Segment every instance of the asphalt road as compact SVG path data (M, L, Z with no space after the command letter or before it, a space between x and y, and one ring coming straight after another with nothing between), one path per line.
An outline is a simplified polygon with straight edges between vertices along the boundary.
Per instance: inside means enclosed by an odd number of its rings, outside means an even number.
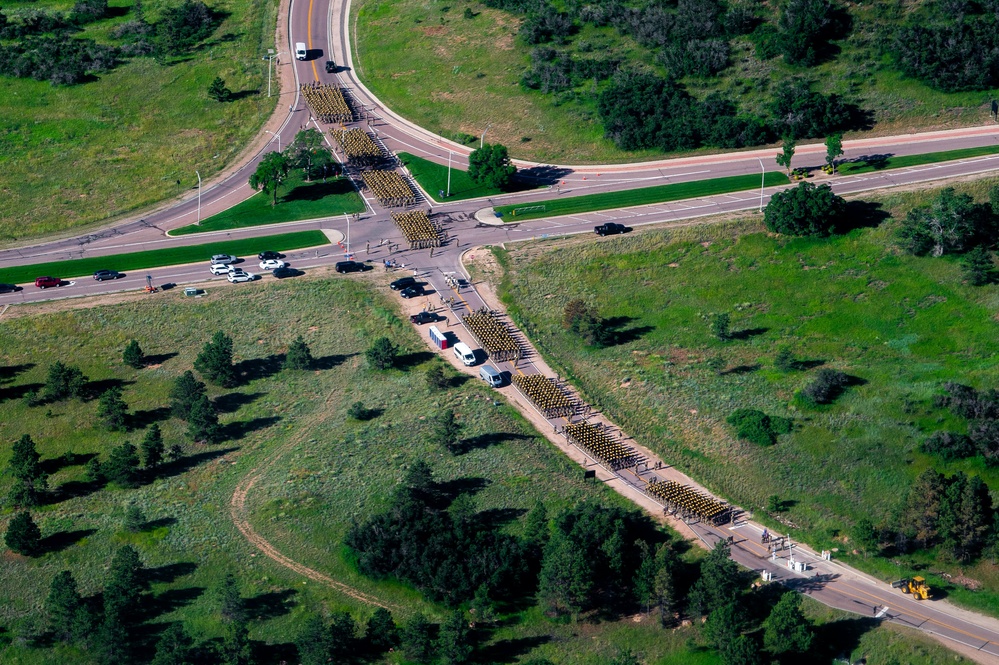
M492 202L425 203L448 234L449 242L442 249L390 252L384 241L402 242L386 211L369 201L369 210L349 229L355 258L380 263L385 257L428 275L431 284L445 292L443 272L463 273L459 255L471 246L574 233L591 233L593 225L614 220L633 226L682 222L704 216L759 208L775 190L757 191L496 226L480 224L473 214ZM937 601L919 603L858 572L834 562L823 561L803 547L794 550L795 557L810 563L811 570L800 574L788 570L783 560L769 561L758 544L759 525L743 520L733 529L692 523L691 528L708 543L733 536L733 558L752 570L769 570L781 581L835 607L899 623L961 642L982 653L999 655L999 622ZM342 0L291 0L288 43L305 41L310 51L305 62L283 60L277 67L293 67L297 81L341 82L365 114L356 125L370 129L390 151L405 150L445 164L451 151L455 166L464 166L469 149L443 140L391 113L355 79L346 28L349 3ZM114 268L114 254L148 248L201 243L211 239L256 237L274 233L274 228L262 227L172 239L164 232L196 221L198 199L194 197L136 220L128 220L99 232L0 252L0 265L18 265L85 256L108 256L107 268ZM572 167L519 163L543 183L556 180L562 184L559 197L772 170L775 149L657 161L643 164ZM88 277L68 281L61 287L42 291L29 286L17 293L0 295L0 305L143 288L149 274L156 285L217 281L219 288L255 288L245 284L228 284L224 277L212 277L205 264L168 267L136 272L114 282L98 283ZM995 144L999 135L995 126L845 142L846 156L913 154ZM839 194L848 194L999 170L999 156L995 156L828 180ZM202 192L201 215L206 217L253 195L246 182L262 155L277 146L269 145L230 177ZM301 269L330 264L344 257L336 245L287 253L292 266ZM285 146L305 124L315 125L297 94L279 133ZM280 225L282 231L318 228L348 233L343 217ZM822 164L822 145L799 146L794 166ZM499 197L504 202L537 200L552 197L549 190ZM645 481L640 474L618 474L618 480L638 492ZM473 287L462 291L462 306L475 308L483 305ZM329 56L346 67L335 75L326 73L322 65Z

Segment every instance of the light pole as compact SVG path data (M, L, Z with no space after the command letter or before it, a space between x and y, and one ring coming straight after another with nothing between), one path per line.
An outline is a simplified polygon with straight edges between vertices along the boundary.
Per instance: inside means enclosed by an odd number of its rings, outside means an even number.
M274 49L267 49L268 55L268 98L272 97L271 96L271 77L272 63L275 53Z
M447 199L450 195L451 169L451 161L453 152L449 151L448 171L447 186L447 192L446 197Z
M480 149L482 149L484 144L484 137L489 128L492 126L492 123L489 123L483 132L480 138Z
M765 168L761 158L757 158L761 166L761 183L760 206L760 211L762 214L764 207L763 203L764 197L765 171Z
M350 216L344 212L347 224L346 245L346 254L349 255L350 253Z
M202 182L199 171L196 170L196 174L198 178L198 187L199 185L198 194L198 205L197 220L196 225L200 225L201 211L201 200Z
M281 152L281 140L280 135L272 131L268 130L264 130L266 133L270 133L274 136L276 137L278 144L278 152Z

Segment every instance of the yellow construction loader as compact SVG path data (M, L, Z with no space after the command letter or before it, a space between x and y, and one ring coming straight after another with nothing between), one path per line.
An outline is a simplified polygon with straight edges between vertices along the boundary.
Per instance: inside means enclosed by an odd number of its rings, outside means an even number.
M899 580L891 584L892 588L900 589L905 593L909 593L917 600L927 600L931 597L930 588L923 577L919 576L915 577Z

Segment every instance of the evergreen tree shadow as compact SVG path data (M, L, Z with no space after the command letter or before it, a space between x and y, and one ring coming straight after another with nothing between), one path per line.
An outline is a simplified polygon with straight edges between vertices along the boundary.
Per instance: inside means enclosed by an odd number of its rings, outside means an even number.
M655 330L653 326L637 326L630 328L623 327L635 320L633 317L623 316L616 316L607 318L602 320L604 337L605 337L601 346L608 347L626 344L638 340L643 336Z
M804 371L820 367L826 364L826 361L821 359L811 359L809 360L796 360L794 363L794 369Z
M262 392L246 393L234 392L221 395L215 398L213 402L215 408L218 413L232 413L237 411L242 407L252 403L266 394Z
M233 102L238 101L246 98L255 96L259 96L261 93L259 89L247 89L237 92L233 92L230 97L228 101Z
M298 663L298 652L294 643L287 642L281 643L267 643L251 640L251 647L253 655L253 663ZM343 663L354 662L349 660L344 660Z
M833 662L833 659L846 658L860 646L862 636L878 627L881 622L872 617L851 617L817 625L813 629L815 637L809 651L801 656L800 662ZM865 608L858 607L858 611L865 611Z
M171 409L168 407L157 407L152 409L138 410L127 416L127 426L129 430L135 430L142 429L152 424L166 420L171 416Z
M77 454L70 451L59 457L41 460L39 463L40 468L47 474L52 475L65 468L72 466L86 465L92 458L97 457L96 453L91 453Z
M84 497L89 495L102 489L107 485L106 481L100 480L98 481L69 481L62 484L47 496L43 501L43 505L51 505L71 499Z
M739 365L722 371L719 375L723 376L730 375L738 375L751 373L757 371L761 368L761 364L757 363L752 365Z
M406 354L402 354L398 356L394 364L395 369L407 370L429 361L435 357L434 353L427 351L419 351Z
M325 182L318 180L297 186L279 199L281 202L304 201L317 201L329 196L342 195L353 191L353 187L347 178L336 178Z
M199 598L206 591L206 587L188 587L177 589L169 589L155 596L147 597L142 615L146 622L177 610L190 604Z
M448 388L459 388L471 379L470 375L463 374L459 374L448 378L447 382Z
M171 526L177 522L176 518L172 517L164 517L148 521L142 524L139 530L142 532L152 531L159 528Z
M97 532L97 529L81 529L58 532L41 539L40 546L43 552L50 553L58 553Z
M0 366L0 383L6 383L11 381L21 374L35 367L36 363L26 363L16 365Z
M507 442L514 442L534 439L532 437L524 434L503 432L488 432L461 440L459 453L464 454L479 449L484 449Z
M280 591L264 593L245 599L244 604L247 616L251 620L266 620L289 614L297 603L295 598L298 592L292 588Z
M756 328L748 328L731 332L729 336L731 339L743 341L758 336L762 335L769 331L769 328L763 327L758 327Z
M821 574L813 577L801 578L790 578L784 581L784 586L788 589L805 593L821 590L830 582L840 577L839 574Z
M552 635L540 635L527 637L502 639L496 642L479 648L473 656L472 662L485 664L496 663L516 663L521 657L526 655L538 647L552 641Z
M186 576L191 574L198 568L198 564L191 562L177 562L152 568L145 568L144 573L145 579L150 583L171 583L175 581L180 577Z
M282 370L285 358L285 354L271 354L264 357L244 360L234 365L235 374L239 385L246 385L254 380L268 378L277 374Z
M539 165L532 167L518 170L515 175L515 184L523 189L528 189L543 186L547 186L559 184L561 180L572 173L572 169L547 165Z
M883 204L879 202L855 200L847 202L846 211L836 228L836 232L840 234L863 228L876 228L892 216L883 209Z
M44 384L40 383L30 383L14 386L0 387L0 402L11 400L15 400L24 399L25 395L32 392L39 392L44 388Z
M511 508L494 508L481 511L476 514L476 521L484 528L491 530L495 530L505 525L518 519L526 513L527 509Z
M350 358L359 355L356 353L349 354L333 354L316 358L313 359L312 368L318 370L327 370L332 369L342 364Z
M160 365L177 356L178 352L172 352L168 353L158 354L144 356L143 361L144 366L147 367L156 365Z
M461 495L466 494L473 496L484 489L492 483L488 479L480 477L466 477L435 483L434 491L438 498L438 505L434 507L445 508Z
M271 416L269 417L260 417L242 421L237 421L226 424L222 427L223 439L231 441L237 441L249 434L255 431L267 428L281 421L283 417L277 416Z
M104 379L89 381L85 384L83 401L91 401L100 397L100 395L112 388L116 388L124 389L126 386L133 385L135 381L119 379L119 378Z
M168 478L180 475L198 466L203 463L226 455L240 449L237 447L230 447L217 450L199 453L182 457L174 461L168 462L158 467L149 474L147 481L150 482L158 478Z

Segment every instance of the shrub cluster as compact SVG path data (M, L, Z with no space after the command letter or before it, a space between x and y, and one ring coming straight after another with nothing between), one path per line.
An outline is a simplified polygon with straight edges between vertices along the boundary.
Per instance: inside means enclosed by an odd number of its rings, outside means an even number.
M955 415L967 421L967 434L943 431L934 432L921 445L921 449L928 454L935 454L946 460L962 459L980 455L989 466L999 465L999 392L994 389L978 391L971 387L948 381L944 386L944 394L937 396L934 404L939 407L947 408Z
M733 412L725 421L735 429L736 437L761 445L773 445L776 441L778 435L789 433L792 427L792 423L790 419L774 416L770 416L758 410L745 408L741 408Z

